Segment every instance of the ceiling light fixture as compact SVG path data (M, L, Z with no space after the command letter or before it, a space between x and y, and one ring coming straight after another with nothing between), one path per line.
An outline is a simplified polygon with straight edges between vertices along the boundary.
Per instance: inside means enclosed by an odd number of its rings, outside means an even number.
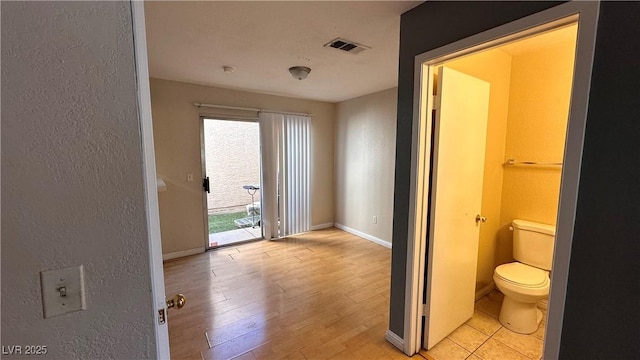
M307 77L311 70L309 67L299 66L289 67L289 71L293 77L299 80L303 80Z

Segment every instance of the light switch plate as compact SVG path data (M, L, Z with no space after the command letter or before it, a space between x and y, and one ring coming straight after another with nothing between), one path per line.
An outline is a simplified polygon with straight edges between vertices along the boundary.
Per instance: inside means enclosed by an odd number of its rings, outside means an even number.
M43 309L44 318L47 318L86 309L83 266L81 265L76 267L72 267L43 271L40 274Z

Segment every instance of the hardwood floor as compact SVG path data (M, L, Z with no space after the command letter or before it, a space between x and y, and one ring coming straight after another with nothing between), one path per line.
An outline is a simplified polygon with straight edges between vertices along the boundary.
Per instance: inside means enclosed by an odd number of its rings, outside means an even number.
M333 228L276 241L262 241L225 248L164 263L167 295L182 292L187 298L187 305L181 310L169 310L169 326L171 353L174 359L350 359L407 359L407 356L387 342L384 338L388 322L391 250L337 229Z

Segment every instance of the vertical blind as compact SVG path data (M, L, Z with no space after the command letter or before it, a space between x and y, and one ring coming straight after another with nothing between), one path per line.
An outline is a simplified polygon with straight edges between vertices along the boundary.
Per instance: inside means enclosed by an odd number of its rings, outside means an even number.
M279 166L280 140L281 135L278 130L282 128L283 121L283 117L273 113L259 113L261 153L262 160L261 173L261 207L262 225L265 239L279 238L278 213L278 180Z
M266 240L308 231L310 227L310 117L306 116L260 112L259 117L262 154L262 167L261 186L263 227Z

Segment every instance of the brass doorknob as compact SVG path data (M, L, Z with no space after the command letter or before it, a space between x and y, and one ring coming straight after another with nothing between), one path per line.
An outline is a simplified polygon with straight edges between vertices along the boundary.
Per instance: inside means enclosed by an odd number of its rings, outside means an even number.
M182 294L177 294L172 298L168 300L167 301L167 308L171 308L176 307L174 308L180 309L185 306L186 301L186 297Z
M483 223L487 221L487 218L478 214L475 219L476 223L483 222Z

